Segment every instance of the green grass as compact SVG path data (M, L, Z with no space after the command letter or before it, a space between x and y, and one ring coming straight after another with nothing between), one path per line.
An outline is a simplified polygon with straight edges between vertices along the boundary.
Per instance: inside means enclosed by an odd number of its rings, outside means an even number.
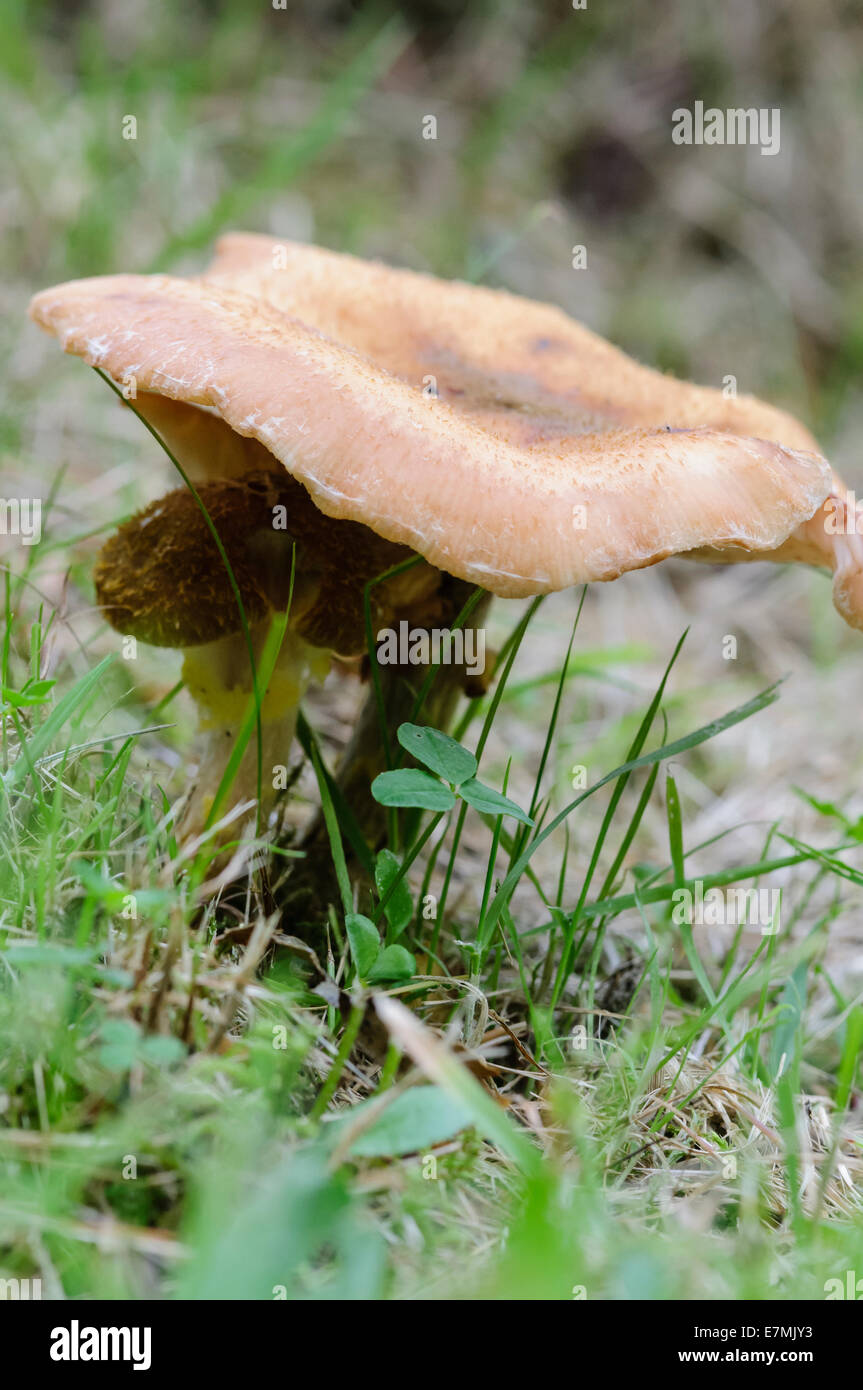
M641 645L584 633L595 594L563 622L538 602L513 617L490 693L461 709L454 730L488 788L529 812L530 824L460 794L469 778L432 767L439 812L389 801L388 842L377 858L333 781L335 747L320 707L310 700L297 729L310 769L296 796L324 805L337 882L326 941L275 915L260 862L239 901L219 881L215 850L189 856L175 840L172 813L193 748L189 704L160 659L144 651L131 664L90 604L94 544L142 501L155 446L91 375L19 332L27 292L54 281L108 270L195 269L221 229L307 226L325 244L528 290L582 312L568 247L587 236L597 273L585 300L592 323L646 358L717 383L731 364L745 387L790 403L841 443L859 407L861 277L846 203L820 182L819 131L836 140L860 110L853 77L787 77L787 101L799 115L799 164L826 207L823 237L799 228L815 272L800 300L769 289L751 238L752 189L727 178L725 201L697 227L670 211L676 168L650 134L653 87L640 87L654 192L609 214L585 210L608 194L595 171L566 206L559 170L604 119L603 92L628 92L646 44L660 80L669 35L652 8L624 30L600 7L578 18L492 5L436 59L421 16L368 7L349 23L291 28L287 57L275 16L251 23L241 3L160 18L129 42L109 24L3 0L5 107L12 133L0 157L15 195L2 259L18 298L1 342L4 476L39 479L46 510L42 545L2 556L0 807L0 1278L41 1276L46 1296L145 1298L823 1299L826 1281L863 1268L859 997L831 936L860 907L862 829L847 783L824 785L806 758L761 815L760 848L738 851L733 816L699 842L687 774L721 794L752 773L729 753L725 731L763 727L801 697L794 681L777 691L770 651L715 690L686 652L706 639L697 629L682 650L645 626ZM783 884L781 931L753 942L734 932L717 955L673 920L674 893L700 880L706 889ZM734 66L716 38L676 16L686 39L678 66L697 73L708 101L734 95ZM805 641L824 682L842 678L843 642L814 587ZM408 735L381 728L392 771L419 771ZM507 26L510 59L475 81L475 55ZM426 109L441 115L440 150L424 148L415 133ZM780 225L789 213L780 188L763 214ZM119 138L124 113L138 115L138 142ZM630 985L614 995L615 968L630 962ZM805 56L810 39L789 25L788 44ZM570 768L588 763L587 783L571 788ZM785 576L768 589L780 609ZM794 818L796 783L807 830ZM527 660L538 633L543 660Z
M177 852L157 789L137 780L134 738L90 743L80 731L97 727L106 710L104 661L74 681L62 678L38 703L4 709L3 851L0 860L2 1095L0 1228L6 1277L50 1272L68 1296L274 1297L409 1297L442 1294L441 1264L468 1255L447 1295L569 1298L581 1286L590 1298L822 1296L824 1282L859 1261L861 1228L853 1186L843 1190L838 1165L859 1172L861 1154L845 1119L856 1082L862 1013L838 996L833 1016L830 1143L817 1161L815 1200L799 1201L804 1126L798 1071L807 1054L806 995L825 943L825 922L800 941L785 928L748 959L726 958L721 978L708 979L692 935L686 945L696 977L682 997L671 973L677 932L668 913L670 891L688 882L680 804L668 794L671 851L627 897L617 856L598 893L563 907L555 881L531 885L551 911L548 933L520 934L512 908L534 851L577 816L590 788L545 825L522 826L504 843L501 817L458 803L431 816L453 827L463 814L486 824L485 912L473 922L448 918L442 931L407 904L396 935L422 963L433 934L444 973L411 966L392 984L361 985L343 924L335 923L329 971L354 998L347 1014L315 996L316 973L290 954L258 972L264 946L275 927L250 895L251 940L241 949L218 940L229 920ZM629 843L643 802L621 794L629 778L656 794L655 768L743 718L759 718L773 691L697 731L655 739L665 676L624 762L602 780L614 789L589 863L597 861L604 841ZM649 949L639 965L640 987L617 1028L600 1039L588 1024L597 994L602 937L633 902L641 909ZM423 1016L460 1018L469 1044L482 1050L492 1004L520 1031L526 1054L513 1053L491 1084L511 1094L508 1114L464 1068ZM8 691L20 689L43 658L42 636L12 589L14 619L3 680ZM355 1052L365 1001L390 990L410 1006L381 1011L392 1051ZM814 874L861 880L842 857L860 835L843 834L829 854L797 845L795 859ZM706 1220L687 1167L697 1155L710 1211L709 1238L679 1225L684 1207ZM422 818L399 854L407 866L428 837ZM734 876L719 846L711 848L719 881ZM320 777L335 847L340 847L339 821ZM572 959L582 962L579 991L564 990ZM374 918L397 893L389 874ZM447 777L446 747L430 763ZM343 913L353 905L343 865ZM402 1108L422 1085L427 1103ZM530 1130L522 1106L540 1105Z

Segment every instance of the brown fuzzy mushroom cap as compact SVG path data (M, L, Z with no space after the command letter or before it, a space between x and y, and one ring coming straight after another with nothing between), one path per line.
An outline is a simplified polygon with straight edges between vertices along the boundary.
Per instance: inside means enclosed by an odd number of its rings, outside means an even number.
M179 647L208 643L238 628L240 620L235 600L216 546L192 494L184 488L172 492L143 509L121 526L102 548L93 574L97 598L113 628L158 646ZM257 492L229 483L199 490L230 561L249 621L262 617L270 608L264 576L254 564L248 540L268 524ZM290 543L281 565L291 565Z
M271 469L201 486L197 492L220 536L250 622L288 606L293 545L297 548L290 626L311 645L349 656L365 649L363 590L367 582L411 555L357 524L331 521L314 506L305 490L276 464ZM187 647L205 644L240 630L240 616L224 563L194 496L182 487L154 502L124 524L102 549L94 574L98 602L115 628L158 646ZM425 600L436 588L439 576L425 565L372 590L373 616L379 622L397 606Z
M788 418L754 402L732 401L644 370L556 310L495 291L455 285L318 252L326 263L310 301L329 336L301 318L289 291L289 314L275 306L276 290L224 277L190 281L164 277L119 276L71 283L37 295L30 312L63 346L120 379L134 375L138 389L214 410L237 434L258 441L299 480L322 513L361 522L389 541L411 547L439 568L505 596L522 596L616 576L676 553L712 546L772 551L817 510L832 486L829 466L815 454L738 433L748 427L791 433ZM661 419L665 400L673 424L735 417L723 430L631 427L642 418ZM436 377L438 397L425 397L420 371ZM622 427L606 429L618 411ZM812 442L797 426L799 444Z

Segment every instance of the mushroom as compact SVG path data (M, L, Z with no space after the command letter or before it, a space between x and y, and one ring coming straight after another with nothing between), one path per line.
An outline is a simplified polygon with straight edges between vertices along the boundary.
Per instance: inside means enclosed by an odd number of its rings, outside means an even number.
M802 425L769 405L676 381L640 366L556 309L485 288L447 282L314 249L238 234L224 239L211 269L197 280L124 275L73 282L37 294L30 313L70 351L136 389L136 406L180 458L224 537L260 642L267 616L285 603L292 540L297 546L296 584L288 644L264 705L272 740L282 748L301 687L320 663L315 651L358 651L361 586L402 555L417 554L426 564L403 576L408 588L378 594L381 612L439 610L446 575L506 597L523 597L617 576L679 553L704 558L780 558L832 564L836 602L850 622L862 626L857 545L825 530L818 508L845 493ZM194 500L179 491L133 519L108 546L96 572L99 596L114 624L155 641L193 647L185 672L218 736L195 806L198 820L237 720L230 692L248 694L250 679L219 558ZM333 610L333 584L352 620L334 636L322 619ZM274 538L267 508L286 507L286 535ZM147 568L148 546L171 564ZM355 537L362 560L347 560L348 535ZM198 580L180 580L197 563Z
M198 832L209 820L225 765L248 710L252 692L250 664L239 609L199 501L217 531L240 595L257 663L274 613L288 611L289 623L261 705L264 812L270 808L274 769L287 766L299 702L310 680L325 678L331 653L351 658L365 650L364 590L366 583L411 556L409 551L379 538L374 532L353 522L334 522L315 507L306 491L272 458L268 467L200 486L197 500L187 488L175 489L125 522L103 548L93 574L98 601L114 627L154 646L184 648L183 681L198 705L207 746L196 784L184 812L180 831ZM440 575L424 564L376 586L372 596L374 618L379 625L391 625L407 613L412 621L433 621ZM248 748L233 784L234 799L255 796L257 780L257 749Z

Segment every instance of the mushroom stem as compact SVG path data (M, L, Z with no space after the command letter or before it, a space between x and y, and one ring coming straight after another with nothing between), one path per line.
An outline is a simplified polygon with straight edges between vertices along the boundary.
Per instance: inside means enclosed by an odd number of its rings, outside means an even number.
M221 806L216 806L228 761L254 697L248 651L242 634L235 633L186 651L182 676L198 707L206 740L195 782L178 823L178 831L185 839L202 832L212 818L245 801L255 801L258 794L258 746L254 731L244 751L231 784L225 787ZM329 665L328 654L307 644L295 631L287 629L267 689L261 692L261 824L265 826L280 787L284 787L299 703L311 680L323 680ZM261 621L253 626L251 635L255 657L259 661L269 624Z

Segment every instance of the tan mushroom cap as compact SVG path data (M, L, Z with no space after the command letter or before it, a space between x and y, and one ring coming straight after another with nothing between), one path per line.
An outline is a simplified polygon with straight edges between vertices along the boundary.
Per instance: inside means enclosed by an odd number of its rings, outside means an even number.
M117 276L75 282L38 294L30 312L70 350L120 381L134 375L138 390L214 411L238 434L261 445L284 464L326 515L361 522L389 541L410 546L439 568L504 596L518 597L611 578L674 554L706 547L774 551L825 501L834 480L803 428L769 407L672 381L637 365L556 310L495 291L440 281L299 247L294 275L285 279L285 309L278 308L282 271L239 264L253 238L228 238L212 278L189 281L163 276ZM422 394L426 375L436 376L438 398ZM723 428L678 428L706 420ZM793 447L771 441L781 431ZM767 438L741 437L753 428Z
M703 426L773 441L793 450L818 451L815 439L795 417L751 396L729 397L720 391L682 382L643 366L554 307L456 282L439 281L318 248L254 234L234 233L221 238L206 278L263 300L350 345L404 379L418 381L434 374L440 397L485 426L523 444L628 426ZM715 562L765 558L830 567L834 572L833 596L837 609L851 625L863 629L863 503L859 509L836 474L821 508L780 545L765 552L740 548L702 547L693 557Z
M716 429L776 442L790 449L819 452L813 436L791 415L751 396L729 397L719 391L679 380L640 364L554 306L464 282L444 280L304 244L285 242L259 234L233 233L221 238L204 279L243 293L305 322L418 388L433 376L439 399L486 430L516 445L535 446L616 428L667 426Z

